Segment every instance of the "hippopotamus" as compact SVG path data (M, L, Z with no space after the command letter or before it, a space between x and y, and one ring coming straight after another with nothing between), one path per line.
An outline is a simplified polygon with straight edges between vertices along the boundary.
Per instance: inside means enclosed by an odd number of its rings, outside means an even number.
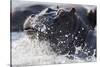
M78 13L79 11L75 8L74 7L69 9L61 8L56 8L58 9L51 8L47 8L42 11L34 16L35 15L30 15L26 20L23 26L24 30L27 34L27 35L31 35L30 39L31 38L34 39L38 37L38 38L41 42L41 40L49 41L50 43L50 45L49 45L55 53L63 55L68 53L69 54L75 54L76 48L76 47L80 47L81 45L81 48L84 52L85 50L84 48L88 47L88 43L86 46L86 44L88 40L87 38L90 31L90 29L88 25L86 23L88 22L88 18L87 20L84 20L80 13Z

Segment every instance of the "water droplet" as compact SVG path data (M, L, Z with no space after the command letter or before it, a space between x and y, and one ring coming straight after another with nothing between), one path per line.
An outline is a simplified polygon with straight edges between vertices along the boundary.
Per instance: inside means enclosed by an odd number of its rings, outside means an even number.
M81 29L84 30L84 28Z
M47 29L50 30L50 28Z
M50 33L53 34L53 32Z
M63 32L61 30L58 32Z
M76 41L78 38L79 37L75 37Z
M65 35L65 37L68 37L68 35Z
M73 37L74 37L73 33L72 36Z
M80 33L80 31L77 32Z
M63 43L63 41L60 42Z

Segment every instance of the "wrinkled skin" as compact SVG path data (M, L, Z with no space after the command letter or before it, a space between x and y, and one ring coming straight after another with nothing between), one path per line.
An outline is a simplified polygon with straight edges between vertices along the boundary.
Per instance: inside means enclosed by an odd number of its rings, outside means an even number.
M39 15L33 16L32 15L28 17L28 18L24 24L24 28L25 32L29 35L31 35L31 38L36 38L37 33L38 33L38 37L40 41L42 40L46 40L50 42L51 43L50 45L54 51L55 53L60 54L64 54L68 53L71 54L75 54L75 49L76 51L75 47L77 47L81 46L83 51L85 51L84 47L85 48L88 48L88 50L90 46L88 45L86 45L84 44L89 42L87 37L89 37L88 34L90 30L89 26L85 24L87 23L83 22L82 18L82 16L80 20L80 16L78 16L77 10L74 8L73 8L68 11L65 9L54 9L48 8L46 9L38 14ZM93 49L95 49L94 47Z

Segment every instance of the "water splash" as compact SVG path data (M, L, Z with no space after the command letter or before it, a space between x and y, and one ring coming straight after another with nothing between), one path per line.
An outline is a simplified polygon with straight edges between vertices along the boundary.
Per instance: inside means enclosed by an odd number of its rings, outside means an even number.
M81 58L78 56L78 52L81 51L81 47L76 47L75 55L71 55L67 54L63 55L58 55L54 52L53 52L51 47L49 45L51 44L47 41L39 41L38 38L34 39L30 39L25 35L19 39L12 42L12 65L22 65L20 66L27 65L34 65L49 64L57 64L68 63L72 63L83 62L96 61L96 58L94 56L96 54L91 55L93 56L87 57L86 59ZM14 45L16 46L13 46Z

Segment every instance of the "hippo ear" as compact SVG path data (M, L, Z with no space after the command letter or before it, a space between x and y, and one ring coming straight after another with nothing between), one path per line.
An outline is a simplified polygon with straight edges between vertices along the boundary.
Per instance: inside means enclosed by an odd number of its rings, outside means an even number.
M72 14L74 14L76 11L75 7L74 9L73 7L70 12Z

